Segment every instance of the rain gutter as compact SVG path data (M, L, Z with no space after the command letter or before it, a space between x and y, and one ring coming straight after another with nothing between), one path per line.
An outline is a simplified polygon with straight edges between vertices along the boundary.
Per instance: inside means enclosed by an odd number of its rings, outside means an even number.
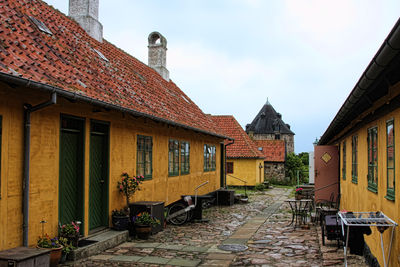
M378 78L399 52L400 48L400 19L399 19L368 66L344 103L327 129L319 141L318 145L325 145L343 128L342 123L347 117L354 107L354 106L364 95L367 91L371 90L371 86ZM371 107L372 103L370 103Z
M174 126L180 127L184 129L191 130L205 134L214 136L225 139L232 140L232 138L197 128L189 126L165 119L141 112L135 111L128 108L125 108L118 105L112 104L82 95L75 92L68 91L51 85L45 84L20 77L16 77L10 74L0 72L0 81L3 81L39 90L52 93L56 92L58 96L67 98L91 104L107 109L111 109L133 115L134 116L142 117L151 119L157 122L163 122L168 124Z
M31 144L30 146L31 136L31 113L57 103L57 93L53 92L51 96L51 100L35 106L28 104L24 104L25 112L25 121L24 136L25 140L24 153L24 177L23 190L24 194L23 209L23 246L28 248L29 244L29 202L30 180L30 150Z

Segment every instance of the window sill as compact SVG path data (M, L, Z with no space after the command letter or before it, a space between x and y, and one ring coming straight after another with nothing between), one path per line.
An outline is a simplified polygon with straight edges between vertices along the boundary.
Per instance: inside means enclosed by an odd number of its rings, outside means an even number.
M377 188L372 187L368 186L367 189L368 190L374 193L377 193L378 192Z
M394 202L395 201L395 197L394 197L387 195L384 197L390 201Z
M357 184L358 184L358 180L356 180L352 179L352 183Z

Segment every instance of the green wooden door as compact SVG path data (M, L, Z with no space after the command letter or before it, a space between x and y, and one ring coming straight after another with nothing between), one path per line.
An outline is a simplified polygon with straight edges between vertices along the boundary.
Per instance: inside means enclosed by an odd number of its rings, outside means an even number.
M91 125L90 150L90 173L89 196L89 231L94 231L102 229L108 226L108 181L109 177L108 170L108 148L109 144L108 137L108 125L99 123L92 122Z
M60 155L59 190L59 223L64 224L74 221L80 221L82 222L81 226L83 227L84 213L84 190L83 167L84 161L83 152L84 148L83 135L83 127L84 121L63 117L61 120Z

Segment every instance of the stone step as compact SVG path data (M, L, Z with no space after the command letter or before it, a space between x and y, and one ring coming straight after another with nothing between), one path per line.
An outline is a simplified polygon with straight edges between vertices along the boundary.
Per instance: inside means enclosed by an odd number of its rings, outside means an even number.
M122 243L127 241L129 237L129 231L117 231L110 229L104 231L80 240L81 243L85 243L85 246L81 246L74 250L69 253L67 260L70 261L75 261L95 255L100 253L100 252L116 246Z

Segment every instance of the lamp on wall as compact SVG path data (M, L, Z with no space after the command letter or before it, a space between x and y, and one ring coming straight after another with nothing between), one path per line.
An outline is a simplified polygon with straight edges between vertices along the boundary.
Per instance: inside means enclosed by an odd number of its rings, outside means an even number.
M314 146L317 146L319 141L317 137L316 139L313 143Z

